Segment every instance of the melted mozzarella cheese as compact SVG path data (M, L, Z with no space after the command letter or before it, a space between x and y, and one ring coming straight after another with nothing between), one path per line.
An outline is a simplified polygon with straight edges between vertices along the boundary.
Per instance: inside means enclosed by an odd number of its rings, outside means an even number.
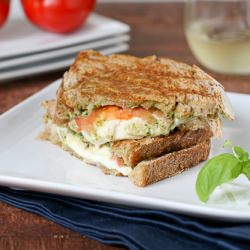
M172 124L172 120L168 120L163 118L156 119L156 123L150 124L146 121L137 117L135 117L128 120L114 120L104 121L100 124L94 124L94 133L89 133L86 131L81 131L86 140L93 144L99 144L97 145L103 144L107 142L120 140L131 139L139 139L148 136L154 136L165 135L169 133Z
M73 134L69 132L66 135L65 141L64 143L70 148L78 155L82 157L88 161L96 164L101 165L109 169L113 169L116 170L126 176L128 176L132 170L132 168L130 167L122 166L118 166L117 162L116 161L111 159L112 158L112 154L111 149L110 147L106 145L98 146L91 145L91 146L86 143L82 142L82 141L79 136Z

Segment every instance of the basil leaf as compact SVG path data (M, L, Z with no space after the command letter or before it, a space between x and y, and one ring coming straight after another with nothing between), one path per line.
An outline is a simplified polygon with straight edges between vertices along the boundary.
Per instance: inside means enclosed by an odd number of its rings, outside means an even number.
M243 167L242 173L247 177L250 182L250 160L244 164Z
M216 187L222 184L233 180L238 177L241 173L242 169L242 164L237 158L230 154L225 153L214 157L214 158L210 159L200 171L197 178L196 185L196 192L200 200L204 202L208 199L209 195L214 191Z
M245 151L245 150L238 146L233 146L232 149L235 156L235 157L241 161L247 161L249 159L249 155L248 152Z

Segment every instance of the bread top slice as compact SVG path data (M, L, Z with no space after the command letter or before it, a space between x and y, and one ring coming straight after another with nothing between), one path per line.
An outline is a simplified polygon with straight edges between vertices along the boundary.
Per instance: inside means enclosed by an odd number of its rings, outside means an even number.
M54 122L59 125L63 125L69 121L68 112L73 113L79 110L86 110L90 111L100 106L111 105L116 105L125 108L132 108L141 106L147 109L159 109L167 115L175 113L176 118L189 115L205 117L209 115L215 115L222 114L225 118L233 119L233 112L225 94L222 85L208 75L196 66L192 66L169 59L153 56L142 58L126 55L114 55L106 56L94 51L82 51L78 55L75 61L70 68L64 75L62 82L57 93L57 102Z

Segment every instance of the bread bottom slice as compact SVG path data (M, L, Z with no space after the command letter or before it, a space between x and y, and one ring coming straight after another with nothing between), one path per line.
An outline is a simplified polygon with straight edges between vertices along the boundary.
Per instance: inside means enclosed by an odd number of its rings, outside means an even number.
M191 147L204 141L208 140L212 137L212 133L208 125L203 127L195 130L183 130L185 131L178 130L173 132L169 135L150 138L145 138L137 140L125 140L121 141L113 142L112 149L115 155L122 158L126 165L134 167L142 161L147 160L165 155L169 153Z
M211 143L209 139L203 142L189 148L184 149L170 153L154 159L141 162L134 168L129 177L132 182L137 186L144 187L150 184L157 182L161 180L175 175L182 172L187 169L191 167L196 165L202 161L207 160L210 150Z

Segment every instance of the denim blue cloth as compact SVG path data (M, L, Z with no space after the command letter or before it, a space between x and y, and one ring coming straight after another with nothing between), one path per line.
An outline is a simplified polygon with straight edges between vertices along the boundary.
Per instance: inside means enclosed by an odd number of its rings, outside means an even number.
M163 211L126 207L81 199L35 192L11 189L10 188L0 187L0 200L14 206L42 216L59 224L88 237L97 240L102 243L123 246L133 250L145 249L148 250L162 250L166 249L181 250L205 250L228 249L232 250L245 249L250 249L250 223L229 223L193 218Z

